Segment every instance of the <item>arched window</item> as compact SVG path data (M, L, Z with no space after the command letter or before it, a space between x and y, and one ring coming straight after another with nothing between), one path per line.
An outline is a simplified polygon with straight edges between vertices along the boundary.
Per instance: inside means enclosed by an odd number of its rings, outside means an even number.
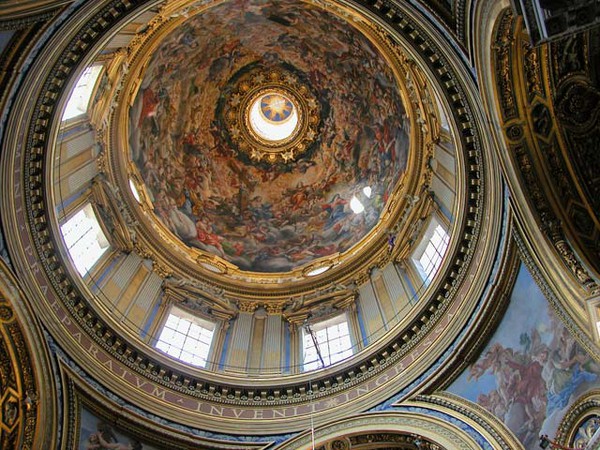
M94 90L97 81L102 71L103 66L99 65L94 65L86 68L80 76L69 98L62 116L62 121L68 120L83 114L87 112L90 100Z

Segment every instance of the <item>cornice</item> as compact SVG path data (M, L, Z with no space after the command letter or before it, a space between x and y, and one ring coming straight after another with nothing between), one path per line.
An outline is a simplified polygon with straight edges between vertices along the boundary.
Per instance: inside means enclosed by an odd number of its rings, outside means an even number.
M467 336L463 337L452 357L452 363L443 366L422 391L423 394L431 393L447 389L466 368L475 362L497 329L509 304L512 291L520 266L520 259L517 245L514 236L514 230L509 210L505 231L506 235L504 245L497 253L502 256L499 265L498 272L490 283L492 288L482 303L481 309L478 313L480 320L475 322L467 331Z
M522 231L518 230L515 234L515 239L519 252L522 261L525 265L536 283L549 303L552 309L572 335L576 338L579 343L596 361L600 361L600 350L595 342L590 337L577 323L573 321L569 311L565 307L562 298L555 293L542 270L539 262L535 259L527 242L522 235Z
M575 400L563 417L558 427L556 435L554 440L560 445L569 446L573 445L573 441L580 425L589 417L600 417L600 390L594 390Z
M142 257L152 259L158 271L180 279L201 279L200 284L208 285L212 289L220 289L232 300L294 303L318 295L333 284L355 287L365 282L374 267L382 267L390 262L392 256L388 250L387 231L394 230L398 241L409 241L410 225L416 221L429 199L426 194L431 184L432 171L428 163L433 153L433 142L437 141L433 93L415 60L405 56L401 45L391 40L385 28L362 18L360 14L345 6L329 5L330 10L336 9L336 14L351 17L354 23L381 51L389 60L399 82L404 104L410 112L411 128L409 159L406 175L401 179L394 195L395 200L389 203L379 222L368 235L342 255L337 254L326 257L288 273L274 275L240 271L237 267L220 258L188 247L156 218L149 203L141 207L128 196L121 197L121 202L137 220L138 250ZM118 186L127 186L129 177L140 178L131 169L128 153L127 127L129 106L141 82L139 78L161 38L181 23L182 17L173 13L173 5L167 5L141 34L133 39L126 52L123 75L118 81L118 87L113 97L113 105L101 124L98 134L102 136L107 162L104 166L112 182ZM314 266L330 264L333 268L320 277L304 277L305 272ZM407 200L413 196L422 199L415 205ZM202 263L208 263L214 270L204 268ZM171 267L170 271L162 271L163 267ZM195 9L187 14L199 12Z
M72 0L28 0L16 2L3 2L0 18L0 30L19 30L31 27L50 20L58 14L62 8L72 2Z
M77 448L80 441L81 422L82 410L86 409L99 419L115 426L120 430L146 444L166 450L176 448L180 450L189 450L198 449L200 445L205 450L243 450L262 449L269 446L269 442L250 441L227 439L223 436L214 435L194 428L180 429L176 432L166 423L158 423L155 417L145 414L133 405L128 404L122 400L96 389L75 369L71 367L64 361L59 361L60 376L64 387L63 395L67 409L63 417L65 434L62 443L62 449L68 449Z
M290 450L300 448L310 448L313 437L315 444L320 446L328 441L352 434L392 431L396 433L401 432L406 432L421 436L445 449L462 450L478 450L482 448L468 432L461 428L459 424L447 422L441 417L425 414L420 411L407 408L403 411L371 413L359 416L346 418L320 427L315 427L314 436L310 430L275 447L278 450ZM433 405L431 409L437 408Z

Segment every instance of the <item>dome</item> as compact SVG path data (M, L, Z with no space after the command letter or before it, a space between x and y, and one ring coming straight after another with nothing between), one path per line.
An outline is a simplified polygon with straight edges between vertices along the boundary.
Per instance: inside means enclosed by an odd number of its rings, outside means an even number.
M87 1L26 0L6 3L0 14L0 86L0 381L0 448L289 449L530 449L547 443L566 448L598 445L600 357L599 237L596 162L590 155L598 140L598 62L600 34L587 13L592 2L465 0L107 0Z
M234 6L226 2L196 12L150 45L151 50L137 57L143 62L141 79L128 112L129 155L141 179L157 220L183 245L217 257L242 271L267 273L288 272L323 258L346 253L375 229L404 175L408 160L411 121L404 105L406 85L389 43L359 21L353 23L341 16L342 10L325 10L309 3L289 1L278 2L250 1Z
M438 71L451 69L456 62L440 58L437 46L417 33L397 34L390 23L374 19L367 10L344 2L232 0L197 4L165 3L159 9L141 5L134 22L95 37L85 56L69 65L69 76L48 119L56 133L48 136L49 159L40 186L47 193L30 200L49 202L32 224L48 234L40 244L42 258L55 258L45 267L69 316L55 331L64 346L78 348L98 342L102 362L83 358L77 361L88 371L115 378L117 360L133 371L118 393L158 413L149 398L164 391L171 419L187 426L216 427L212 418L223 408L236 413L218 425L228 432L258 434L303 428L313 400L317 419L323 422L340 415L340 404L362 411L386 399L390 382L398 392L423 378L424 365L443 355L476 304L465 280L468 274L490 269L491 260L482 265L472 264L474 252L484 255L492 249L479 241L483 203L481 152L467 96L452 76L442 82ZM258 430L256 407L271 413L268 430ZM445 345L430 345L431 340L444 339ZM368 398L357 394L370 385ZM129 36L127 48L114 51Z
M75 268L75 278L90 310L138 342L137 355L154 375L172 367L233 385L242 374L258 383L300 383L314 371L348 370L372 351L389 351L390 340L431 302L453 240L455 194L461 187L457 147L438 93L428 86L425 72L385 30L358 10L332 2L331 7L306 2L248 0L213 3L156 15L141 38L131 43L113 85L95 94L97 99L89 114L98 147L89 156L99 158L99 173L91 179L89 205L71 206L70 186L56 190L59 232ZM55 185L61 187L62 170L70 165L71 117L64 111L56 149ZM224 396L231 402L257 397L245 389ZM269 401L288 402L290 395L275 387ZM394 304L385 299L386 282L399 298ZM91 229L89 245L78 247L85 239L77 230ZM362 316L375 307L382 314L365 322ZM96 69L92 63L80 76L78 84ZM248 339L256 341L256 349L243 351ZM335 335L331 344L314 344ZM130 279L124 291L120 279ZM196 350L185 347L191 339Z

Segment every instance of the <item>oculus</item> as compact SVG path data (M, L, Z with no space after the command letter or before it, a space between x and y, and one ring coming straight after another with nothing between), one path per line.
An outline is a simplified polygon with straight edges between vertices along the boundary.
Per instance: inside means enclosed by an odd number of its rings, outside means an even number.
M261 96L252 103L249 112L248 122L253 132L263 139L275 142L285 140L295 133L298 123L298 118L297 109L293 102L283 95L276 92L271 92Z
M268 122L278 125L282 124L286 122L295 115L295 108L292 102L282 95L276 93L264 95L260 100L260 110L261 116Z
M221 113L226 126L230 141L237 150L255 162L261 162L273 164L292 162L305 153L318 137L321 120L319 102L308 86L295 75L284 69L267 69L263 67L255 67L235 81L233 91Z

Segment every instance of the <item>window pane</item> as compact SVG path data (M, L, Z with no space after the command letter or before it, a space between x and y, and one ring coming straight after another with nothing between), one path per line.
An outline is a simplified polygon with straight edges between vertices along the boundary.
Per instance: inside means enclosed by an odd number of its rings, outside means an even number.
M168 327L174 329L176 328L178 321L179 323L179 319L177 316L170 314L165 324L165 327Z
M168 350L170 347L170 345L163 341L159 341L156 346L156 348L165 352L168 352Z
M449 241L449 237L444 228L432 218L433 222L428 229L430 230L433 225L433 231L429 231L430 235L430 237L425 247L420 254L415 254L413 258L424 280L429 281L434 277L442 263L443 257L447 249Z
M187 333L190 328L191 322L190 322L187 320L180 319L180 320L177 326L176 330L183 333Z
M316 324L312 327L312 331L316 338L319 352L316 349L312 338L310 334L307 330L304 331L303 342L304 346L303 351L304 371L316 369L322 366L318 353L320 354L325 365L329 365L342 360L352 355L352 345L349 333L349 327L344 315Z
M172 340L168 342L171 345L178 348L183 349L185 340L186 340L186 335L185 335L181 333L175 333Z
M179 309L174 307L168 317L162 330L156 346L156 348L187 363L202 367L206 365L207 360L214 331L214 325L195 317Z
M91 205L89 203L66 222L61 225L61 232L66 246L73 262L80 275L84 275L100 258L109 246L108 242L98 222Z
M67 120L87 112L88 106L97 80L102 70L102 66L97 65L86 68L85 70L81 75L69 98L62 117L62 121Z

